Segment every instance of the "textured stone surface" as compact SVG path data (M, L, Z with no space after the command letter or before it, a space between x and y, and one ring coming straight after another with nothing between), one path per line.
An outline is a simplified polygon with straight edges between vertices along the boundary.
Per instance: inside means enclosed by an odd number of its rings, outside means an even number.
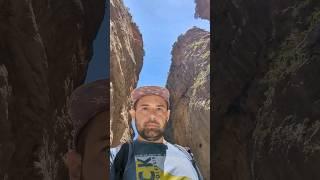
M42 1L12 0L0 0L0 124L0 179L31 179L35 180L40 179L67 179L67 173L61 157L67 150L71 135L70 122L67 113L67 106L68 98L72 90L84 82L88 62L92 55L92 43L104 14L104 0L97 1L73 0Z
M212 146L213 152L212 172L214 179L229 180L237 179L241 180L320 179L320 174L317 169L320 165L319 157L320 153L319 140L320 116L319 99L320 87L318 81L320 74L319 52L320 44L320 2L316 0L308 0L304 1L292 0L268 1L218 0L213 8L214 25L213 57L214 61L212 65L214 69L212 91L214 101Z
M199 18L210 20L210 0L195 0L196 6L195 13L195 17L201 17Z
M179 36L177 42L173 45L172 56L172 61L167 82L167 87L170 92L171 111L169 127L166 133L167 135L167 139L181 145L190 147L196 159L200 166L202 173L206 179L210 179L209 173L210 161L209 162L210 140L210 84L209 80L210 70L210 33L198 28L194 27L181 36Z
M122 142L130 140L131 136L129 125L129 116L128 112L130 107L129 100L130 93L136 86L142 66L142 62L144 54L142 36L139 31L137 25L132 20L132 18L127 9L124 5L122 0L110 0L110 60L111 100L110 145L115 146Z

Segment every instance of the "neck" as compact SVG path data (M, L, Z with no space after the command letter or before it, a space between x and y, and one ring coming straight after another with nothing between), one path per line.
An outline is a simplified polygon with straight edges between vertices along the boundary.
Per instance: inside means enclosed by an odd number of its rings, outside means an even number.
M163 137L162 137L159 139L154 141L150 141L145 139L140 136L138 136L137 140L141 142L157 143L165 143L165 141Z

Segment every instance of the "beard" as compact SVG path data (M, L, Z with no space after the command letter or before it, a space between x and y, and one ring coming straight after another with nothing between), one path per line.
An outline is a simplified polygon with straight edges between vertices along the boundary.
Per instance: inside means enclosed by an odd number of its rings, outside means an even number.
M156 141L162 138L163 137L165 128L167 124L167 122L166 121L163 128L161 128L160 124L157 123L152 121L147 121L149 122L144 123L142 127L143 128L138 128L137 126L137 130L140 136L146 140L151 141ZM154 127L148 127L147 128L148 124L155 124L158 126Z

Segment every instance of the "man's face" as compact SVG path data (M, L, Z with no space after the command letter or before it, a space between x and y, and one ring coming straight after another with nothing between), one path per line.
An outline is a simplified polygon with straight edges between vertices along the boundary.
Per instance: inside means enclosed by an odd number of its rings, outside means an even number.
M145 140L150 141L157 141L163 138L164 130L166 126L167 122L169 118L170 112L167 108L167 104L165 100L161 97L156 95L148 95L140 98L137 103L135 109L130 111L131 116L136 119L136 123L137 131L139 132L139 136Z
M107 172L108 167L106 154L107 148L107 131L106 133L107 125L107 113L103 112L95 116L90 122L86 128L86 134L85 138L84 151L82 159L82 180L108 179L108 170Z

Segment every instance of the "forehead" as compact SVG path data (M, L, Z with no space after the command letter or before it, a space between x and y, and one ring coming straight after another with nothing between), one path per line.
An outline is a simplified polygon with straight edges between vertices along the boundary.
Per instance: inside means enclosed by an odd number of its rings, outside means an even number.
M166 107L167 103L162 97L155 95L147 95L142 97L138 100L137 105L137 106L142 105L165 105Z

